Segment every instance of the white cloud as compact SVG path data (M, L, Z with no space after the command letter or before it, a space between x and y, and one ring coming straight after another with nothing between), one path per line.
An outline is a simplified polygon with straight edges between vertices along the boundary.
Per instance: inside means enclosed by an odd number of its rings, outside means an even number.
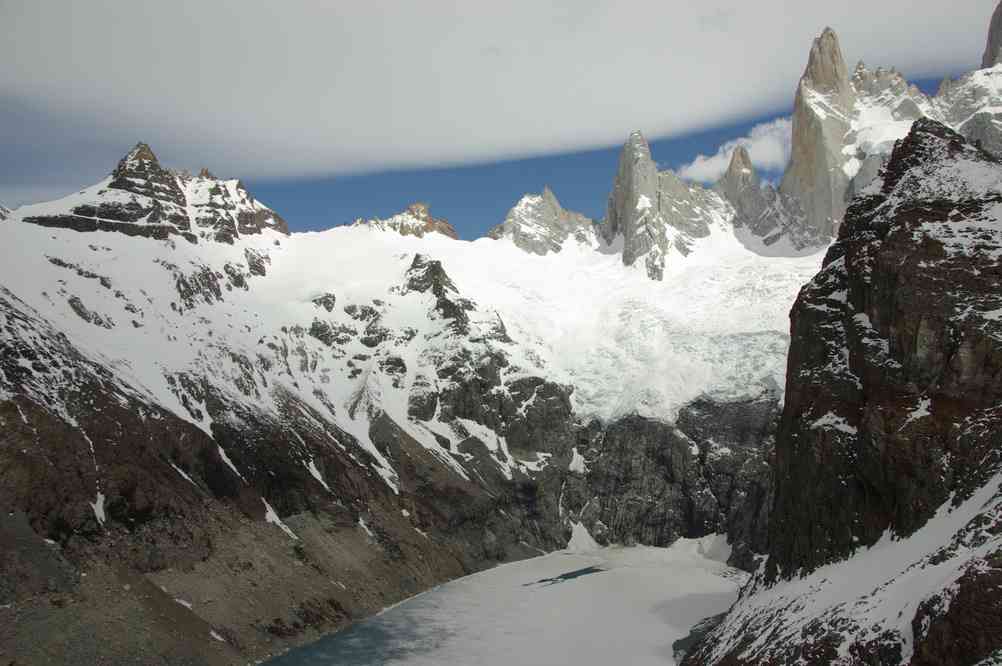
M724 143L713 156L699 154L693 161L678 168L677 172L682 178L707 183L716 182L726 171L730 163L733 152L738 146L744 146L747 150L754 166L759 170L776 172L785 169L790 157L792 138L792 123L791 118L786 117L754 126L747 136Z
M337 174L398 167L465 163L620 144L634 128L655 139L789 109L812 39L829 23L840 33L847 58L895 66L912 76L960 71L978 64L995 0L954 3L918 3L902 0L791 3L787 0L735 3L730 0L682 1L559 0L548 4L525 0L495 3L448 0L364 2L305 0L269 2L90 0L0 0L0 24L8 28L0 45L0 126L0 154L7 156L8 134L30 145L56 132L87 138L93 149L82 152L74 142L32 149L50 165L79 164L74 170L108 171L108 154L122 154L135 140L146 139L169 164L255 178ZM11 105L46 110L14 124L1 115ZM22 169L19 175L31 180L39 174Z

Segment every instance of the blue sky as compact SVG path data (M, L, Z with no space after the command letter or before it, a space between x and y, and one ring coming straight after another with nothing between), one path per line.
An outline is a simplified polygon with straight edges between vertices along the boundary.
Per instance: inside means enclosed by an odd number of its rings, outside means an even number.
M387 217L402 210L410 203L421 201L429 203L433 215L446 219L454 225L462 238L471 239L483 236L488 229L502 221L508 211L523 194L538 192L547 184L565 207L598 219L604 217L606 201L616 169L620 146L575 152L542 157L449 168L398 170L334 178L266 180L243 179L256 197L282 214L294 231L318 230L364 218ZM747 135L752 128L789 114L790 110L703 131L651 142L652 155L662 168L676 168L691 161L699 154L712 155L721 144ZM914 80L925 93L935 93L941 78ZM764 178L777 179L780 171L763 172Z

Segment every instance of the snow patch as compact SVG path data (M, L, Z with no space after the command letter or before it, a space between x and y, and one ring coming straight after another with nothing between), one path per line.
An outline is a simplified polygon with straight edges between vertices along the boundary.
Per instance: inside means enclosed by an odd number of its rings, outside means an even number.
M595 551L601 548L591 535L587 528L581 522L572 522L572 535L565 550L572 553L583 553Z
M267 501L262 497L266 512L265 518L266 522L277 525L281 529L293 540L299 540L298 536L285 524Z

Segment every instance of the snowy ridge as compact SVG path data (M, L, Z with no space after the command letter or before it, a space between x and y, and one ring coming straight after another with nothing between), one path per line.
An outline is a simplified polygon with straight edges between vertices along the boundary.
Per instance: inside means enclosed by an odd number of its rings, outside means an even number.
M744 248L720 214L704 238L686 240L687 253L669 266L669 280L657 284L611 255L574 242L547 258L526 254L510 240L455 241L441 234L418 237L366 226L286 236L270 228L226 242L177 243L110 232L80 233L23 223L30 216L53 215L98 196L120 202L138 199L102 183L60 201L22 208L0 230L8 246L25 248L0 268L0 281L96 361L114 370L125 384L211 434L213 418L207 402L188 377L217 377L213 388L227 402L282 420L289 399L330 421L357 440L377 473L394 486L393 466L369 441L369 423L384 412L442 459L453 460L460 452L443 448L434 433L446 433L454 441L483 426L441 416L413 417L415 399L452 390L441 371L458 357L486 358L500 353L508 359L503 386L535 375L572 388L571 401L576 414L610 419L632 412L669 420L681 406L704 393L726 396L754 395L783 383L787 334L786 312L800 284L816 270L821 256L767 260ZM407 287L417 254L439 260L455 288L439 296ZM241 201L235 180L212 186L197 177L186 183L193 200L206 208L220 197ZM499 434L479 432L504 474L534 461L517 461Z
M559 252L565 242L571 239L575 242L597 248L599 243L594 223L584 215L563 209L553 192L549 188L545 188L541 195L527 194L509 211L504 222L488 231L487 236L496 239L507 238L526 251L536 254L544 255L550 252Z
M61 199L20 207L17 219L49 227L64 227L80 231L111 230L162 239L175 234L193 243L209 239L230 243L242 235L255 234L267 228L287 234L286 222L275 212L254 199L237 180L219 180L204 170L196 177L162 168L149 146L140 143L122 159L110 176L100 182Z
M890 640L902 646L897 664L910 662L916 641L912 620L926 604L934 604L938 613L948 609L960 579L986 566L986 559L1002 546L1002 538L988 527L1002 520L1002 475L996 474L986 485L960 505L948 501L924 527L905 539L888 533L874 546L861 550L846 561L824 567L808 575L771 586L763 584L763 568L742 592L716 639L712 653L701 655L712 663L730 653L750 662L767 658L773 648L801 645L808 654L812 643L820 644L838 636L837 655L831 663L855 663L849 649L853 645ZM802 658L794 663L807 665L812 662Z
M437 219L431 216L428 205L423 203L416 203L410 205L407 209L386 219L356 220L351 226L368 228L385 231L393 231L403 235L422 237L427 234L435 232L457 240L458 235L454 228L446 220Z

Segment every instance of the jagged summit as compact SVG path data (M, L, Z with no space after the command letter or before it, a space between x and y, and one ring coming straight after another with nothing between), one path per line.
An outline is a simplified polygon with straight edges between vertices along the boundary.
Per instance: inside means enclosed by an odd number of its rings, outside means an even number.
M459 236L454 227L445 220L433 217L430 212L430 205L424 202L416 202L411 204L402 212L385 219L356 219L351 226L393 231L406 236L423 237L427 234L438 233L450 238L458 240Z
M651 159L651 153L648 141L640 130L635 130L630 133L624 146L624 153L628 152L633 155L633 158L638 160L647 159Z
M986 47L982 60L982 68L990 68L1002 62L1002 2L1001 1L993 13L990 24Z
M841 169L843 162L842 143L849 130L855 96L836 34L828 27L813 43L805 72L798 85L794 105L791 161L781 183L780 192L798 202L805 218L805 225L822 238L832 238L845 210L844 194L851 178Z
M135 162L151 162L159 165L159 162L150 145L144 142L140 141L127 153L122 162L126 163Z
M800 83L820 92L842 96L848 99L852 93L847 65L842 53L838 37L835 31L831 27L826 27L820 36L813 41L807 65Z
M590 219L582 214L564 209L555 195L549 187L545 186L541 194L525 194L508 213L504 222L488 231L487 236L494 239L510 239L515 245L532 254L545 255L551 252L559 252L569 237L579 243L594 246L597 242L595 223Z
M663 277L666 254L669 248L663 221L657 219L655 204L658 200L659 178L656 165L652 159L649 146L641 132L635 130L629 136L620 154L618 169L608 204L605 231L607 241L611 243L618 237L623 238L623 263L630 266L639 259L644 259L646 270L649 277L659 280Z
M266 228L288 235L288 225L278 214L254 199L239 180L218 180L204 168L198 178L162 167L149 144L140 141L119 161L109 177L97 184L59 200L26 206L17 211L16 218L21 221L46 226L67 228L82 232L111 231L163 240L175 235L197 244L200 238L233 244L240 235L262 233Z
M11 210L5 206L1 201L0 204L0 221L6 220L11 214Z
M759 179L758 175L753 165L749 154L745 146L739 146L733 151L728 169L722 178L722 182L730 181L750 182L758 183Z

